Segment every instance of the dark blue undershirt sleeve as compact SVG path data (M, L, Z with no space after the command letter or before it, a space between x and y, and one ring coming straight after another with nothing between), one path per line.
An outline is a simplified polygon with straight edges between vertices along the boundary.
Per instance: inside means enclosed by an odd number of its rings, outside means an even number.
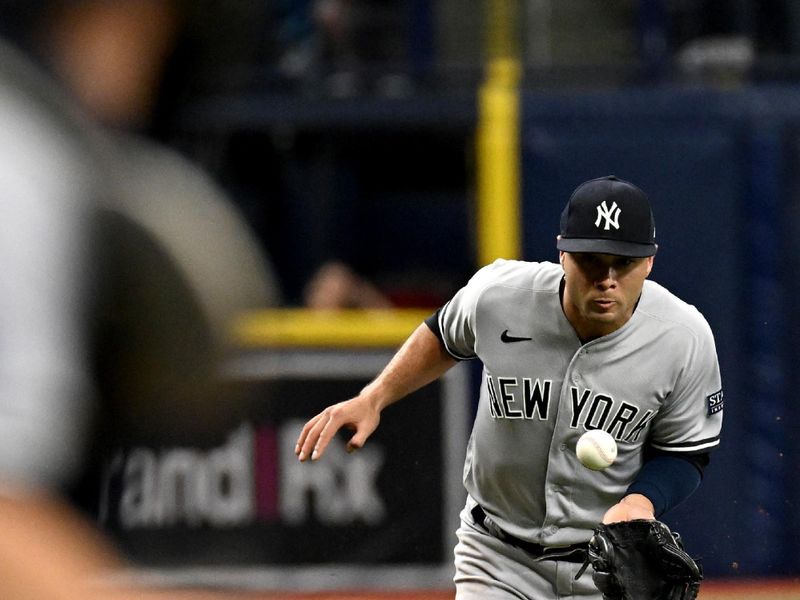
M689 497L701 484L703 468L708 461L707 455L685 457L681 456L660 454L646 461L636 478L628 488L627 494L636 493L646 496L653 504L657 518Z
M425 319L425 323L435 336L442 342L443 341L438 319L441 308L435 312Z

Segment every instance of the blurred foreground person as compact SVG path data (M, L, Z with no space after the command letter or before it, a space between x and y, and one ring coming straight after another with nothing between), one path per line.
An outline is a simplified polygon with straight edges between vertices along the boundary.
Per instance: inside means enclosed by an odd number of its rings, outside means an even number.
M85 306L91 278L88 267L89 214L94 185L89 163L68 110L53 109L62 102L43 79L9 46L0 47L0 224L0 338L0 484L0 593L5 598L78 598L85 594L83 576L114 565L112 555L97 536L59 498L58 492L79 469L91 408L91 387L87 359Z
M143 415L153 422L201 427L221 417L216 374L229 346L227 323L241 310L271 304L276 298L268 272L238 219L208 180L174 153L139 142L122 143L87 120L53 79L14 46L0 41L0 313L0 545L0 597L22 600L162 597L156 592L106 585L104 577L125 567L113 546L69 503L67 492L86 480L115 433L98 427L120 417L141 425ZM38 2L10 7L0 2L6 21L30 28Z

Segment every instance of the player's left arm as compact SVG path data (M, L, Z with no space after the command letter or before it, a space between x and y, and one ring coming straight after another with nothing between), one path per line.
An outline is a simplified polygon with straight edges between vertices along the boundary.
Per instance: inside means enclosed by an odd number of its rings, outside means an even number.
M608 523L637 519L656 519L691 496L701 483L703 470L709 459L708 453L689 456L661 453L648 452L649 456L645 460L642 468L620 502L610 508L604 515L603 522Z
M642 518L658 518L691 496L701 483L704 470L710 459L710 452L719 444L722 421L722 399L720 371L713 336L705 321L696 330L687 357L667 404L654 422L644 454L643 466L619 503L611 507L605 514L603 522L607 523Z

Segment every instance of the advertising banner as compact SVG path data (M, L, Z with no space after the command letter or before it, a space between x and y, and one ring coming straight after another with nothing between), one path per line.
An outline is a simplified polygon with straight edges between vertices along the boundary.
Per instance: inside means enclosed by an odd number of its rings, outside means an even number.
M250 401L243 417L213 438L194 443L176 442L174 436L118 448L104 468L99 519L143 572L180 583L217 584L232 577L234 585L324 587L362 584L364 568L385 580L405 580L410 585L442 583L449 575L459 513L465 498L460 482L470 401L465 371L459 366L439 380L385 410L380 426L362 450L348 454L344 448L350 432L340 432L320 461L299 463L293 449L304 422L330 404L355 396L391 358L391 353L378 349L341 351L286 349L247 353L231 366L227 377L247 384Z

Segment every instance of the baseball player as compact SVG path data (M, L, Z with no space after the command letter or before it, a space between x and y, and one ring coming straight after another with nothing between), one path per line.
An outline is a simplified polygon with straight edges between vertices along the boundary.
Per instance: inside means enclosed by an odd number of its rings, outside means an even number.
M348 450L360 448L378 425L382 409L442 375L458 361L478 358L484 364L479 404L466 455L464 484L468 493L455 550L455 581L458 600L514 598L601 598L588 569L579 574L594 527L601 523L657 518L689 496L698 487L711 450L719 444L723 404L719 366L711 330L700 312L648 278L656 255L655 227L648 196L633 184L610 176L584 182L573 192L562 214L557 244L561 264L499 260L481 269L453 298L413 332L381 374L352 399L329 407L306 423L297 441L296 452L301 461L319 459L340 427L354 429ZM575 453L576 442L584 431L600 428L613 435L618 446L618 459L604 471L592 471L580 464Z

